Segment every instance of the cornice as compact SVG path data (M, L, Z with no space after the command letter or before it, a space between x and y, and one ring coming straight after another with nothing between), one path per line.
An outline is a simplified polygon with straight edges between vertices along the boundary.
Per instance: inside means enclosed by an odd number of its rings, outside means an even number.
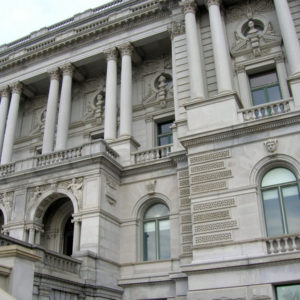
M281 118L273 118L257 121L242 124L235 127L230 127L220 131L198 134L187 136L183 138L179 138L179 141L186 147L215 142L236 138L247 135L266 131L289 126L300 123L300 115L299 114Z
M146 22L150 19L153 20L153 17L163 17L169 15L170 11L166 7L167 0L154 0L150 1L146 1L141 4L129 6L129 12L124 16L110 21L108 16L99 14L93 21L87 20L85 24L74 24L73 28L69 25L65 30L61 29L55 36L50 37L53 33L45 34L42 40L35 43L35 41L30 45L22 47L16 47L17 52L13 52L14 48L13 47L8 55L0 57L0 71L11 68L17 65L23 64L36 58L57 51L68 46L81 43L82 41L94 39L96 35L100 39L112 33L116 34L120 30L124 31L124 26L134 25L132 24ZM127 6L131 3L136 3L134 0L126 2ZM1 54L5 55L5 51Z

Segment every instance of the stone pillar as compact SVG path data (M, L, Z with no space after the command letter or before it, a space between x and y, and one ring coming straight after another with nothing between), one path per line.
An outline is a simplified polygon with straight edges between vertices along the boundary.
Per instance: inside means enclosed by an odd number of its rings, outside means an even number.
M32 226L32 228L29 228L29 237L28 242L32 244L34 244L35 240L35 230Z
M80 228L81 226L80 221L76 220L72 221L74 222L74 229L73 246L73 254L78 251L80 250L80 232L81 232Z
M252 102L251 93L249 87L249 81L245 68L246 67L242 65L238 65L236 68L238 82L239 88L239 93L241 100L241 101L245 108L247 107L251 107L253 105Z
M201 55L200 46L195 13L196 11L196 3L192 0L181 0L180 5L183 9L185 16L186 40L187 44L188 58L189 70L190 80L191 100L201 99L205 99L205 94L204 83L202 66L201 61Z
M106 52L107 65L106 84L105 110L104 138L105 140L110 141L116 139L117 125L117 48L113 48Z
M3 88L0 93L1 95L0 114L0 154L2 150L2 148L4 135L5 131L7 116L9 104L9 99L10 91L8 86L4 88Z
M290 98L289 87L288 89L287 78L287 74L285 65L284 60L282 56L280 56L275 58L276 65L276 69L280 85L282 96L283 99L287 99Z
M58 103L59 91L59 72L58 68L49 72L50 76L50 84L48 98L46 116L44 133L43 140L42 154L52 153L54 146L54 141L56 121L57 107Z
M274 3L281 32L290 68L292 74L290 75L294 75L300 72L300 47L295 27L290 11L287 0L274 0Z
M218 93L231 92L233 91L233 86L231 70L230 57L228 50L226 39L226 33L224 29L220 9L220 4L221 0L207 0L207 4L209 13L210 26L211 30L214 58L217 81Z
M71 107L71 103L72 81L72 77L74 69L73 64L67 64L61 68L63 73L62 85L60 99L57 130L56 145L55 150L58 151L66 149L67 145L68 131L70 121Z
M121 91L120 96L121 94L120 107L120 137L130 137L132 134L132 62L131 57L133 49L133 45L129 44L122 45L119 49L121 53L122 58L121 81Z
M22 84L19 82L16 83L11 86L12 90L12 94L9 109L6 127L3 145L3 147L1 159L1 164L6 164L11 162L13 145L14 144L15 134L17 122L19 107L20 99L22 88Z

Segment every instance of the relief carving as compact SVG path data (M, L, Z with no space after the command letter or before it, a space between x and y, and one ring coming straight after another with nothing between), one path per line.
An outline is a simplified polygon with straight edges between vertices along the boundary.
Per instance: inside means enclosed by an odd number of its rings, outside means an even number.
M36 134L42 134L44 131L46 115L46 108L44 108L37 111L36 110L35 116L33 120L33 127L31 131L31 135Z
M11 216L13 202L13 198L14 194L13 192L5 192L0 194L0 203L4 208L6 212L8 221L10 220Z
M274 153L277 149L278 140L276 139L270 139L265 142L264 143L265 147L267 151L267 152L272 153Z
M87 120L92 119L96 119L96 124L100 125L103 124L104 116L104 106L105 100L104 102L105 96L105 95L104 91L101 91L92 99L88 101L85 114L85 119Z
M68 183L67 190L69 190L74 195L77 200L78 204L81 209L82 205L82 194L83 182L83 178L73 178L69 184Z

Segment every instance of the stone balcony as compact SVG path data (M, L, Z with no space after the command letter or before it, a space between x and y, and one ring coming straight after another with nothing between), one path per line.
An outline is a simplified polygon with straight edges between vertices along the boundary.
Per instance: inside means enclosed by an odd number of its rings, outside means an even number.
M300 234L296 234L292 235L285 235L266 239L267 250L268 254L273 254L288 253L298 251L300 251Z

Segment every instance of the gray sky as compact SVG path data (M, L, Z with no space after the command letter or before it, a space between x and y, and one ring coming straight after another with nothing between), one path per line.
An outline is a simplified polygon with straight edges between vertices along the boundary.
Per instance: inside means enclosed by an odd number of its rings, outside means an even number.
M32 32L37 30L43 27L48 26L70 17L77 13L82 12L90 8L94 8L112 1L110 0L1 0L1 11L0 26L1 30L0 37L0 45L8 43L27 35Z

